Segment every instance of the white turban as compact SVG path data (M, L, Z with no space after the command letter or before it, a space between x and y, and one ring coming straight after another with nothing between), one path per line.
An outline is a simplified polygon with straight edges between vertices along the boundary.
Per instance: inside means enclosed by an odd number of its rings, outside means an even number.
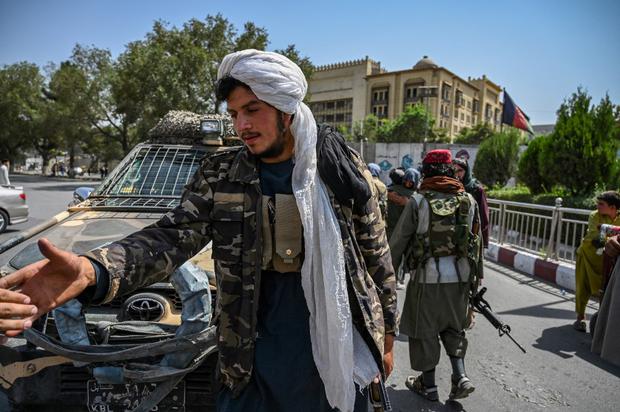
M366 387L378 372L369 350L352 324L346 280L343 246L338 222L330 202L328 192L317 171L316 143L317 139L317 129L315 120L309 108L302 102L307 90L307 82L301 69L286 57L276 53L250 49L230 54L225 57L218 70L218 80L230 76L246 84L259 99L288 114L295 114L291 127L291 132L295 140L294 168L292 176L292 186L303 225L305 256L302 268L302 285L310 316L309 322L313 355L319 374L324 383L327 399L331 406L343 411L353 411L355 399L355 380L361 387Z

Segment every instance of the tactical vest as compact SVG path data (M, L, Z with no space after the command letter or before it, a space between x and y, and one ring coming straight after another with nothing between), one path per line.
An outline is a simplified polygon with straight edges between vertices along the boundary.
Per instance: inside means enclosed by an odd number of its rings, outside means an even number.
M276 271L281 273L300 272L303 261L303 229L296 201L293 195L281 194L276 194L275 197L263 196L262 207L262 238L263 242L262 249L262 269Z
M472 205L469 197L463 192L447 198L438 198L434 192L424 192L423 195L429 206L428 228L425 232L418 234L411 254L409 263L411 268L422 267L431 257L438 264L439 258L447 256L455 256L458 260L463 257L474 259L475 251L474 240L478 237L471 232L468 224L469 212ZM458 274L458 265L455 266Z

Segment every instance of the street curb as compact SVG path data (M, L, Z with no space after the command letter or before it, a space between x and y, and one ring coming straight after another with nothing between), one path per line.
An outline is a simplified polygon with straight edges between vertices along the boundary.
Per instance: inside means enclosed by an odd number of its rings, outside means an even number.
M514 269L525 274L538 278L556 285L566 290L575 291L575 266L567 263L542 259L538 256L530 253L510 248L496 243L490 242L488 248L485 252L485 257L490 260L496 262Z

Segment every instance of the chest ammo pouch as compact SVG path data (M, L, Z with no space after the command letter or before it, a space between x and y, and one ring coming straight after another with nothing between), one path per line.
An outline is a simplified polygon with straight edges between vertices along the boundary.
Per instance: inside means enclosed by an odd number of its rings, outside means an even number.
M303 261L303 229L296 201L293 195L281 194L276 194L275 197L263 196L262 207L262 235L263 243L262 270L273 270L281 273L294 272L300 272Z

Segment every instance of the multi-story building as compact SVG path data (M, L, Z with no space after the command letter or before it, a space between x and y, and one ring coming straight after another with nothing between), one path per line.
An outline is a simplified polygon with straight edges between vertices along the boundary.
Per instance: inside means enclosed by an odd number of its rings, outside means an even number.
M480 78L462 78L444 67L439 66L426 55L410 69L391 72L382 69L380 63L367 58L359 60L316 67L314 74L309 83L310 107L318 121L351 128L355 123L361 121L369 114L373 114L380 118L394 119L400 115L408 105L419 103L424 104L436 120L435 127L445 130L449 136L454 136L463 128L469 128L478 123L485 122L496 128L500 126L502 105L499 99L501 88L484 75Z

